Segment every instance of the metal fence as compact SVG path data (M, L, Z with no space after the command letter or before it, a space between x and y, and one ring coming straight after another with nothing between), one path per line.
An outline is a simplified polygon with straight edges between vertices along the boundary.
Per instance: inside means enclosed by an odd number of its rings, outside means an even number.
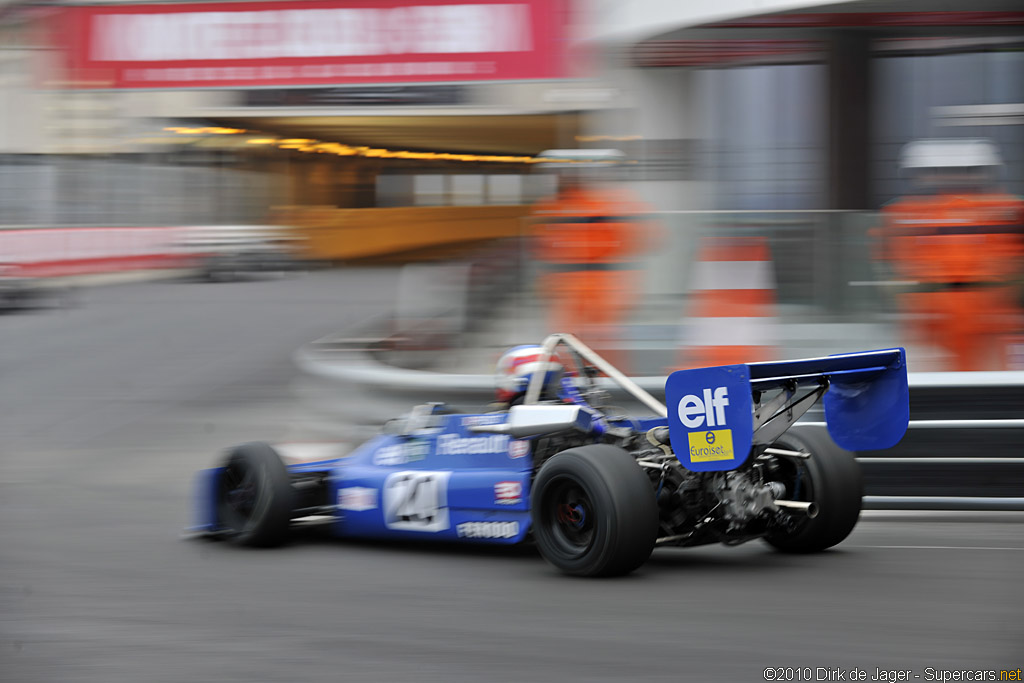
M862 312L875 311L887 301L879 298L879 290L864 284L883 279L880 265L872 258L873 230L880 223L877 212L847 211L673 211L647 214L647 218L655 223L660 234L655 241L655 248L643 256L642 266L647 274L644 295L656 298L685 296L694 286L694 265L700 258L701 239L708 237L762 237L770 253L777 303L784 306L810 307L821 313L855 316Z
M693 292L705 285L699 281L706 237L752 237L765 247L767 262L763 265L777 337L773 344L777 357L798 357L904 345L897 288L889 285L894 278L885 264L874 257L880 219L877 212L843 211L674 211L637 214L636 221L646 223L646 234L654 233L647 246L614 267L635 270L634 289L628 293L632 306L615 331L618 346L637 356L630 370L639 375L659 375L678 361L679 348L693 322ZM515 306L503 308L500 314L524 321L543 320L552 292L544 290L542 275L565 266L548 262L526 239L521 253L524 295L515 300ZM924 363L934 352L915 353L913 370L938 370L942 365ZM528 218L522 228L523 236L535 234L538 227Z
M679 334L705 236L761 237L768 247L780 322L786 343L778 350L779 356L798 357L903 344L895 290L884 285L892 277L873 256L879 216L861 212L671 212L645 215L660 225L657 243L634 264L644 276L628 328L634 351L632 372L643 387L661 397L667 370L678 348ZM911 373L911 425L902 442L894 449L858 453L865 477L866 508L885 509L1024 510L1024 419L1024 372ZM482 365L472 366L472 349L435 349L436 372L406 368L386 338L376 337L381 328L369 327L352 339L343 334L318 340L295 354L305 378L296 384L314 421L349 437L371 434L379 423L421 401L447 401L466 410L485 404L493 395L493 379ZM526 282L514 306L493 309L493 321L475 341L492 349L531 339L507 337L509 316L516 334L528 329L535 342L550 330L544 330L544 292ZM536 254L524 240L519 256L529 279L544 267L534 261ZM913 371L923 350L907 349ZM807 421L823 420L820 409L808 414ZM444 362L455 355L459 364Z
M1024 447L1024 420L1016 418L1024 407L1024 373L915 373L910 375L911 422L902 442L890 450L857 452L864 476L865 507L876 509L999 510L1024 510L1024 458L1018 457ZM380 322L359 330L359 334L329 336L309 344L295 353L295 361L304 374L292 385L306 406L306 430L324 439L349 441L354 445L376 433L380 424L422 402L443 401L472 413L494 398L493 376L486 374L459 374L402 368L392 364L394 357L387 339L379 336ZM636 382L663 401L665 377L636 377ZM629 409L639 408L605 379L606 385L618 403ZM824 419L821 407L815 405L804 420L812 424Z

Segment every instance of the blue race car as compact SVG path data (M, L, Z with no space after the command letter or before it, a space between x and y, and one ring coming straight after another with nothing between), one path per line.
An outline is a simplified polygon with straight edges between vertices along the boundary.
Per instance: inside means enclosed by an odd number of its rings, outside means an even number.
M453 413L442 404L425 404L389 424L381 434L345 456L293 462L286 446L251 443L232 448L218 467L201 472L197 530L244 545L274 546L285 542L294 523L320 520L340 537L423 539L505 544L533 541L544 558L568 575L597 576L625 574L644 564L656 546L736 545L759 537L783 552L813 553L841 543L855 527L861 509L862 481L852 450L889 448L903 437L909 417L905 350L899 348L791 361L744 364L674 372L665 383L668 408L570 334L553 334L537 349L543 361L568 358L576 369L560 379L557 391L545 393L548 372L534 372L514 406L476 414ZM633 417L609 405L608 384L615 385L654 415ZM793 425L820 398L827 424Z

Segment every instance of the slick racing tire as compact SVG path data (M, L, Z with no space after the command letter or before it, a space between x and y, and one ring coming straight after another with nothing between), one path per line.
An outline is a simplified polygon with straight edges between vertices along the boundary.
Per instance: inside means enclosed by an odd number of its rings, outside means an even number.
M649 478L626 451L610 445L589 445L563 451L548 459L541 468L533 485L531 512L533 531L541 555L555 567L568 574L580 576L611 576L629 573L645 562L653 551L659 528L655 491Z
M862 505L863 483L861 471L853 453L837 446L831 439L826 430L815 426L807 428L795 428L778 439L772 446L779 448L810 453L810 458L803 460L779 458L779 465L784 475L782 482L787 486L783 498L814 503L819 513L813 518L795 519L794 527L777 528L766 535L765 540L780 551L792 553L810 553L822 551L843 541L852 531L858 520ZM793 517L804 513L794 512Z
M278 453L266 443L249 443L235 448L227 455L218 484L216 502L218 520L228 539L240 545L259 547L270 547L282 544L287 539L294 497L287 470Z

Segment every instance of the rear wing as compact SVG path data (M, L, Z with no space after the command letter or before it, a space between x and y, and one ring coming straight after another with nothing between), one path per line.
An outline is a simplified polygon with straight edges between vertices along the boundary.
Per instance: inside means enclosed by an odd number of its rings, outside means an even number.
M836 444L851 451L889 448L900 441L909 423L909 395L904 348L896 348L797 360L745 364L677 371L668 376L666 387L671 444L681 464L694 471L722 471L738 468L755 451L771 445L821 398L828 430Z
M889 448L900 441L909 423L909 396L905 349L896 348L797 360L753 363L676 371L666 381L666 406L571 334L555 333L544 339L538 362L547 362L561 344L566 347L581 365L588 362L660 417L667 418L672 447L681 464L694 471L724 471L740 467L750 455L771 445L822 397L827 427L835 443L848 450L871 450ZM522 403L527 406L539 403L544 373L534 373Z

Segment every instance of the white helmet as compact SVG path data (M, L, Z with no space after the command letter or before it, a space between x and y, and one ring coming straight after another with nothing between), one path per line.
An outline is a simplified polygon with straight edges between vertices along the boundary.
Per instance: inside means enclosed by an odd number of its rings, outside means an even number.
M518 395L526 392L532 377L539 372L544 372L542 396L555 396L559 390L564 368L556 355L552 355L546 362L540 362L543 355L542 347L538 345L522 345L513 348L504 353L498 361L496 369L496 378L497 400L505 402L510 401Z

